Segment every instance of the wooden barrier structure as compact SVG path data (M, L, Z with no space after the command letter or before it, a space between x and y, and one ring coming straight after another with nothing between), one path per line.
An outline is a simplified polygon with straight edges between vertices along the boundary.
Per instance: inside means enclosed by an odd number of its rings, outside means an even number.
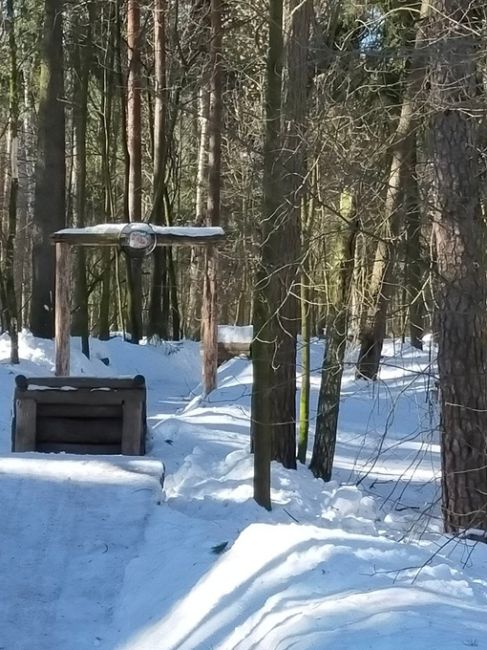
M218 366L225 362L235 357L242 356L250 357L251 353L251 346L250 342L223 342L218 342Z
M252 326L221 325L217 327L218 343L218 365L238 356L242 356L251 357L251 344L253 336L253 330Z
M71 284L71 246L121 247L130 254L131 247L136 254L141 251L146 254L152 251L155 246L197 246L206 248L202 311L203 379L203 390L206 395L216 387L217 360L218 356L217 346L216 293L217 248L225 239L224 231L219 227L166 227L132 223L130 224L105 224L84 228L60 230L52 234L51 238L56 247L55 331L56 366L55 371L57 376L68 376L70 368Z
M14 398L14 417L12 425L12 451L17 452L35 451L40 452L62 452L78 454L105 454L144 455L146 432L146 388L144 376L138 375L132 378L44 377L26 377L20 374L16 379Z

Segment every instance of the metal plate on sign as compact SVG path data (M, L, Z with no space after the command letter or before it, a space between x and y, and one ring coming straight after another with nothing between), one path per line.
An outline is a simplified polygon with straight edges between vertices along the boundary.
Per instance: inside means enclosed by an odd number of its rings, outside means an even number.
M120 246L130 257L141 257L149 255L155 248L157 239L155 233L150 225L145 223L132 223L125 226L121 232L120 239Z

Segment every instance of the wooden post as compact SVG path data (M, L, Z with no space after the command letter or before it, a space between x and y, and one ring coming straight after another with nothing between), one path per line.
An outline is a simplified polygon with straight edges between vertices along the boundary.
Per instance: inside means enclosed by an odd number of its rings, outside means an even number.
M70 366L70 335L71 317L70 302L71 280L71 254L70 245L66 243L56 243L56 272L55 295L55 372L56 376L69 376Z
M144 442L142 438L143 432L143 407L142 400L138 397L134 398L129 398L125 399L122 406L123 410L123 419L121 445L121 453L124 455L130 455L137 456L143 453Z
M15 401L15 426L12 443L14 452L27 452L36 450L36 416L37 406L34 399L25 399L17 397Z
M217 250L212 246L208 246L205 251L204 281L202 305L201 326L203 349L203 391L204 397L217 387L217 371L218 353L217 330Z

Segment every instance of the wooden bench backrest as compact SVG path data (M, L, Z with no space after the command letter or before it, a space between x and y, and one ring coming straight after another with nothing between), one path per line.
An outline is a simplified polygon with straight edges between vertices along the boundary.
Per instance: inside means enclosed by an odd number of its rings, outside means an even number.
M65 452L69 453L141 455L145 453L146 413L146 388L144 378L140 375L130 378L52 377L26 377L20 374L16 379L16 387L14 397L14 418L12 428L12 451Z

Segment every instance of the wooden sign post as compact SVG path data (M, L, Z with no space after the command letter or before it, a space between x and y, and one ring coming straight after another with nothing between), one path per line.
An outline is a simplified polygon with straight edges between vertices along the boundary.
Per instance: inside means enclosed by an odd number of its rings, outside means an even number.
M69 243L56 243L56 269L55 292L55 372L56 376L69 376L70 372L70 340L71 318L71 303L70 299L71 283L71 248Z
M216 387L218 350L217 335L217 291L218 257L217 246L225 240L224 231L219 227L168 227L152 226L146 223L132 224L104 224L84 228L59 230L51 236L56 248L55 332L55 347L56 353L55 371L57 376L69 376L70 368L70 340L71 314L70 295L72 287L71 276L71 246L117 247L136 256L143 256L151 252L155 246L200 246L206 249L205 260L202 313L203 373L203 392L205 396Z

